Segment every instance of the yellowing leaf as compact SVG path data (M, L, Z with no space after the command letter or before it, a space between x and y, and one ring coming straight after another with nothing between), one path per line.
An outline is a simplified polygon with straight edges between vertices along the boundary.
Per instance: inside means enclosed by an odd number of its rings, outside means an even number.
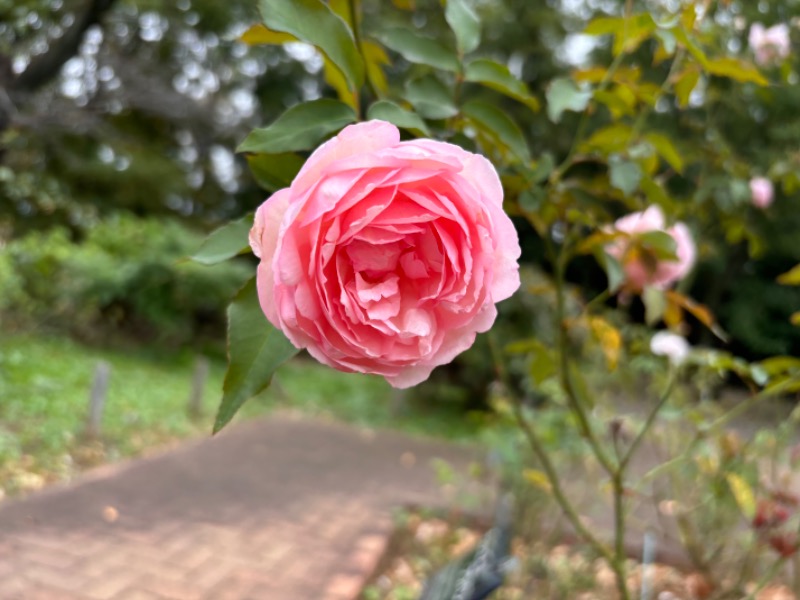
M622 337L619 331L607 321L600 317L589 317L590 328L594 337L600 344L608 364L609 370L614 371L618 365L622 343Z
M768 81L758 70L755 66L745 61L732 57L720 57L708 61L706 68L708 72L714 75L725 77L744 83L750 82L762 86L768 85Z
M778 283L785 285L790 285L795 286L800 285L800 263L787 272L780 275L777 279Z
M752 520L755 514L756 503L753 491L749 484L740 476L734 473L726 473L726 479L733 495L742 513L748 520Z
M597 66L584 69L577 70L572 73L573 80L579 83L585 82L590 83L599 83L606 78L608 71L606 68ZM619 83L634 83L640 80L641 76L641 69L637 67L620 67L613 74L612 80Z
M386 94L388 91L388 82L382 67L392 64L390 60L382 46L370 41L363 41L362 48L366 69L366 73L369 80L379 94Z
M552 488L546 474L541 471L534 469L523 469L523 478L530 483L549 493L551 492Z
M719 468L719 462L718 458L711 456L701 456L694 459L697 465L701 472L707 475L711 476L716 474Z
M648 39L657 28L656 24L652 17L649 13L642 13L624 20L624 26L616 31L614 43L612 47L612 51L615 56L624 53L634 52L644 41Z
M252 26L239 37L239 41L249 45L278 45L299 40L294 35L287 33L274 31L261 24L257 24Z
M351 88L343 74L327 57L324 57L324 80L334 89L335 89L340 100L349 106L355 111L358 112L358 100L354 92Z
M633 130L631 126L621 123L617 123L601 128L592 134L592 136L581 145L582 150L587 151L599 151L605 155L621 152L630 145Z
M666 325L671 329L675 329L681 324L683 316L683 312L682 308L668 297L666 306L664 311L663 318Z
M349 9L349 0L328 0L328 7L345 22L352 29L354 25L351 19L351 13Z
M597 36L613 34L623 30L625 26L625 19L617 17L598 17L589 22L583 33L587 35L592 35Z
M727 335L718 323L710 309L704 305L699 303L694 300L675 291L667 290L665 295L670 301L675 303L695 317L722 341L727 341Z
M800 311L793 313L790 317L790 322L794 325L800 327Z
M636 103L636 98L626 87L618 86L612 90L596 90L594 93L594 99L605 105L611 113L614 119L619 119L624 116L629 116L634 114L634 107ZM626 92L620 93L621 90Z

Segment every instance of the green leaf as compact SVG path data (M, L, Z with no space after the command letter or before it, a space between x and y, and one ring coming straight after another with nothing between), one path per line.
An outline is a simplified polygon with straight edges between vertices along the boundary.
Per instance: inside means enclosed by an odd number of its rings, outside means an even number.
M696 69L689 69L680 74L675 84L675 93L681 108L685 108L688 105L691 93L695 88L700 78L700 72Z
M452 72L459 72L460 64L458 58L454 52L430 38L422 36L409 29L403 28L392 28L382 32L378 37L388 48L398 53L410 62L425 65Z
M538 186L532 187L521 192L518 197L518 206L525 212L531 214L535 214L540 210L546 199L546 194L544 188Z
M663 187L661 183L648 176L644 176L640 183L640 187L644 193L648 201L652 204L666 205L670 203L670 199Z
M258 185L268 191L273 192L288 187L304 164L304 160L299 155L292 153L281 153L277 154L249 154L247 158L250 169Z
M703 68L706 68L708 64L708 59L703 51L690 36L684 28L676 27L670 31L672 31L678 43L686 48Z
M557 78L552 81L548 87L546 93L548 118L555 123L559 122L564 111L569 110L579 112L584 110L588 105L592 96L591 90L580 90L573 80L566 78Z
M609 161L609 172L611 185L622 192L627 196L632 195L638 187L643 175L641 167L636 163L621 159Z
M357 120L353 109L340 101L329 99L320 99L296 105L286 111L268 127L257 129L251 132L237 149L237 152L252 152L273 154L315 148L324 137Z
M754 83L760 86L766 86L769 82L758 70L755 66L745 61L732 57L720 57L708 61L706 65L706 70L711 74L732 79L739 82L746 83Z
M531 93L525 83L516 78L505 65L489 59L481 58L470 62L465 68L464 78L467 81L481 84L523 103L534 111L539 111L540 103Z
M553 350L540 341L534 338L529 338L508 344L505 349L505 352L511 354L528 354L530 358L529 372L531 376L536 384L542 384L544 381L557 374L557 366L555 354Z
M554 156L547 151L540 156L533 169L527 176L530 183L540 183L546 180L551 174L556 167Z
M778 283L784 285L788 285L795 286L800 285L800 263L788 271L780 275L777 279Z
M296 354L298 350L285 337L282 332L273 327L262 312L257 295L255 279L251 279L239 292L228 309L228 367L223 386L223 397L216 416L213 432L217 433L227 424L246 401L268 387L275 371L281 364Z
M445 12L445 17L450 27L453 31L455 35L458 49L461 55L471 52L477 48L480 42L480 21L478 16L469 4L464 0L447 0Z
M505 112L493 105L477 101L470 101L462 107L463 114L480 130L510 150L523 163L531 162L531 157L527 142L522 132L516 123Z
M608 291L612 294L616 292L621 286L625 279L625 274L621 264L617 259L609 254L603 249L599 247L595 250L595 255L598 261L603 268L606 274L608 283Z
M287 42L297 41L297 37L288 33L274 31L261 24L257 24L252 26L239 37L239 41L249 45L281 45Z
M418 135L429 136L430 133L424 121L417 114L402 107L392 102L383 100L375 103L370 106L367 112L368 119L377 119L389 122L397 126L408 130Z
M800 373L800 358L791 356L774 356L757 363L768 375L774 375L778 374L795 372Z
M538 346L540 347L531 350L531 360L529 372L533 380L537 384L542 384L548 379L556 375L557 369L555 359L551 350L542 345Z
M658 28L655 32L655 35L661 43L664 53L669 56L673 55L676 49L677 41L671 30Z
M414 107L417 112L423 117L436 120L449 118L457 115L459 111L454 102L451 91L433 75L428 75L412 80L407 83L405 97Z
M259 7L265 24L270 29L291 34L302 40L317 46L342 72L354 88L360 88L364 81L364 64L356 46L352 32L346 23L330 9L328 5L320 0L259 0Z
M684 162L683 158L669 137L660 133L652 132L645 136L646 140L653 146L662 159L670 165L677 173L682 174L684 167Z
M249 232L253 223L252 214L227 224L215 230L207 236L196 253L190 257L193 261L206 265L213 265L238 255L249 248Z
M645 306L645 320L648 325L652 326L662 319L666 309L667 305L666 297L663 291L654 287L645 287L642 294L642 300Z
M762 392L763 395L776 396L785 396L799 392L800 392L800 378L796 377L780 377L772 381Z
M674 238L664 231L648 231L638 235L637 238L643 248L660 260L677 260L676 252L677 250L677 245Z

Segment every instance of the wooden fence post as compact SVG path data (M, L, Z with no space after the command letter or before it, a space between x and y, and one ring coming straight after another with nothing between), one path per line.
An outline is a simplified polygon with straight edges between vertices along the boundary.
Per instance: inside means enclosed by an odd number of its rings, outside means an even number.
M196 358L195 367L192 379L192 384L188 404L188 413L193 418L199 418L202 414L202 404L205 385L209 370L209 362L206 357L200 356Z
M111 366L106 362L101 360L96 364L94 378L90 394L89 411L86 426L86 435L91 438L96 438L100 436L102 429L102 420L103 412L107 396L108 386L110 378Z

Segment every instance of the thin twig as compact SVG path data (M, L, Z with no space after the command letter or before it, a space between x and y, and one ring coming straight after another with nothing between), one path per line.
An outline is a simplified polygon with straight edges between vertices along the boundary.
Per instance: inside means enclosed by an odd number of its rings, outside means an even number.
M621 460L619 467L620 471L624 471L647 433L654 423L656 418L668 401L675 386L677 378L674 371L667 385L667 386L656 405L654 406L636 437Z

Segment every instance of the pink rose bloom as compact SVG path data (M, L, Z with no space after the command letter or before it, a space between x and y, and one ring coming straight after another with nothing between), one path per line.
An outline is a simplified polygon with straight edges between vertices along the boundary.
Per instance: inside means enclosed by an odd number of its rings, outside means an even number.
M503 192L497 173L489 161L457 146L432 140L401 141L397 127L377 120L349 126L314 152L289 187L276 192L258 209L249 242L261 261L257 273L258 296L265 315L297 348L304 348L318 360L341 371L379 374L395 387L405 388L426 380L434 367L447 363L472 345L477 333L489 330L497 315L495 303L511 296L520 286L517 260L520 255L518 235L502 207Z
M751 197L753 205L760 209L764 209L768 207L772 204L774 197L774 188L772 183L769 179L762 177L757 177L752 179L751 179L749 184L751 193Z
M630 236L618 239L607 247L606 251L620 262L624 270L626 278L626 287L637 292L649 286L665 289L675 282L685 277L694 265L696 254L695 244L686 225L680 222L669 228L665 227L665 218L660 208L654 205L642 212L633 213L617 220L613 229ZM636 235L654 231L662 231L668 234L675 240L677 260L665 260L643 255L643 251L635 245Z
M789 27L785 24L779 24L767 29L760 23L756 23L752 25L749 34L749 44L755 56L756 62L760 65L765 66L787 58L790 53L790 36Z

